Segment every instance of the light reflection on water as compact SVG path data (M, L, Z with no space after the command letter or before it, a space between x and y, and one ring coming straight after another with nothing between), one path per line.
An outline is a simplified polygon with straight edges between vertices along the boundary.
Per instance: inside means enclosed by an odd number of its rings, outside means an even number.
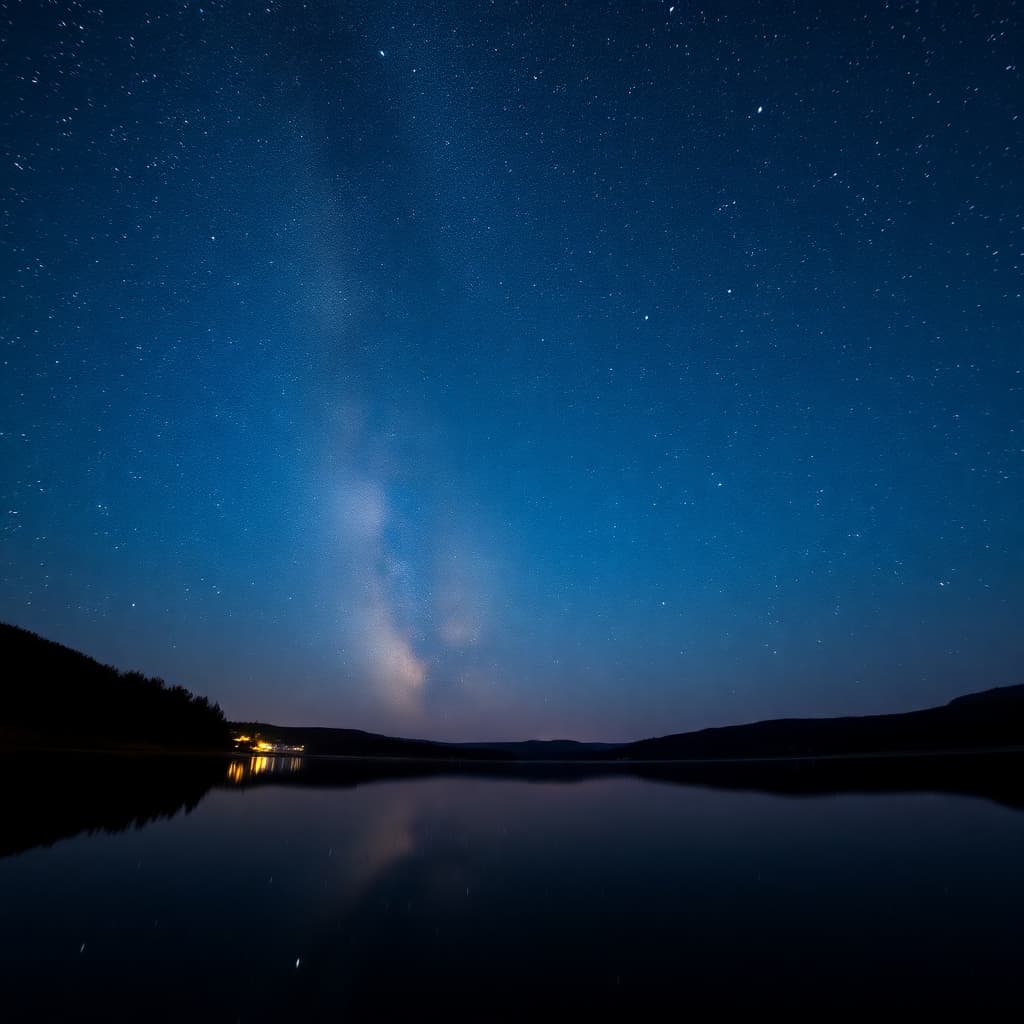
M301 770L303 762L302 757L290 757L257 755L244 759L235 759L230 762L227 769L227 780L234 784L241 784L254 777L270 774L291 774Z
M159 998L157 1020L189 1015L226 1021L276 1019L397 1019L429 1010L452 1019L544 1019L556 1013L650 1020L658 1006L835 1011L852 1007L989 1009L1024 1003L1016 978L1022 957L1024 815L987 801L925 794L794 799L612 778L570 783L537 783L511 779L449 778L318 787L301 782L300 758L252 756L230 761L227 787L212 790L192 813L115 835L86 835L0 861L0 961L10 1019L59 1020L104 1012L110 1020ZM287 785L239 785L282 773L295 776Z

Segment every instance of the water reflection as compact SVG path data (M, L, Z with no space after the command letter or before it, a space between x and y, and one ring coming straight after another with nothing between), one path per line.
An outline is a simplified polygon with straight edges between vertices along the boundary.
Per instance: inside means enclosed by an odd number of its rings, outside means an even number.
M216 786L194 812L146 829L74 842L0 862L0 959L7 974L5 1005L16 1019L132 1019L158 996L158 1019L275 1020L395 1020L424 1016L453 1020L585 1018L633 1020L783 1009L792 1018L953 1009L968 1019L996 1008L1020 1010L1024 995L1016 981L1024 951L1023 816L987 801L920 793L793 800L758 793L660 784L624 775L539 784L510 776L440 776L348 786L305 785L302 771L254 776L249 789L226 780Z
M258 776L269 775L282 775L298 773L303 767L303 757L287 757L258 755L245 759L235 759L230 762L227 769L227 782L237 785L243 784Z
M0 857L85 832L124 830L194 809L211 789L267 786L296 789L348 789L391 782L435 779L520 780L536 785L584 784L610 778L639 778L672 786L751 791L803 797L850 793L956 793L981 797L1024 810L1024 773L1021 753L991 753L959 756L704 764L507 764L426 762L253 754L225 759L184 756L48 754L0 754L0 792L5 814L0 836ZM370 828L365 837L366 848L400 852L413 846L406 813L395 811L387 826Z
M223 776L223 759L189 756L41 753L0 754L0 798L3 802L4 816L0 837L0 857L20 853L35 846L48 845L81 832L118 832L191 811Z
M729 790L744 790L803 797L853 793L947 793L981 797L1024 810L1024 752L995 751L952 755L751 760L720 762L491 763L476 761L459 762L317 757L281 758L260 772L248 771L244 764L229 771L229 782L264 783L310 787L351 787L378 782L446 777L516 779L542 784L582 782L611 777L636 777L672 785L701 786Z

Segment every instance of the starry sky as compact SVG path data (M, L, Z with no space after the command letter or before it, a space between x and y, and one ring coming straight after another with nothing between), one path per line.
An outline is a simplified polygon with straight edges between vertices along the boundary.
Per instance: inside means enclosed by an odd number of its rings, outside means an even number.
M1016 2L761 3L313 0L306 2L0 0L0 617L120 666L159 675L220 700L228 716L454 739L573 738L619 740L766 717L898 711L1022 679L1024 377L1021 8Z

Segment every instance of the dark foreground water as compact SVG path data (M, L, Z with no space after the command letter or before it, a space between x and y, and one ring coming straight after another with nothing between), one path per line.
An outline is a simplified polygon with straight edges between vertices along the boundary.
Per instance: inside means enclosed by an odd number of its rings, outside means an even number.
M124 757L88 770L55 761L43 772L23 760L4 763L9 807L0 864L0 1015L5 1020L530 1020L584 1016L674 1020L692 1012L788 1009L806 1017L901 1010L960 1012L1024 1007L1024 812L989 799L937 793L789 796L683 785L634 777L455 776L371 780L364 772L305 781L300 761L180 762L158 770ZM130 825L125 831L62 833Z

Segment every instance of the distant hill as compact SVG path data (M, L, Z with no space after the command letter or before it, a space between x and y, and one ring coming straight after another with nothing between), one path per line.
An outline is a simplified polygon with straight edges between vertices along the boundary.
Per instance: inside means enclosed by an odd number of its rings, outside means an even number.
M149 747L183 749L225 749L229 747L227 724L219 706L178 686L171 686L137 672L121 672L81 653L13 625L0 623L0 661L4 668L0 688L0 745L75 748Z
M232 723L241 731L259 735L272 742L305 745L306 752L357 757L393 757L435 760L584 761L636 760L641 761L674 761L937 752L1024 746L1024 686L1011 686L958 697L945 706L901 714L820 719L783 719L669 735L626 744L584 743L568 740L468 743L445 743L392 737L346 729L280 727L261 723Z
M570 740L453 743L387 736L353 729L314 727L289 727L257 722L231 722L233 735L249 735L276 744L302 746L306 754L358 757L391 757L436 760L600 760L617 747L613 743L586 743Z
M245 733L275 744L302 746L306 754L436 761L556 761L571 762L720 760L930 753L1024 747L1024 685L1004 687L961 696L943 706L899 714L835 718L781 719L663 736L626 744L582 743L571 740L453 743L387 736L354 729L278 726L268 723L226 722L219 706L182 688L135 672L123 672L13 625L0 624L0 657L6 670L0 685L0 746L92 747L149 746L196 749L231 749L231 736Z
M559 760L602 759L619 745L610 743L588 742L561 739L557 740L537 740L494 742L471 744L455 744L459 747L473 746L500 753L519 760Z
M634 742L616 748L611 756L636 760L676 760L819 756L928 752L1024 746L1024 684L993 689L956 698L943 706L899 714L819 719L783 719L676 734Z
M357 757L382 757L420 759L454 759L497 760L501 754L482 745L468 744L463 745L442 743L427 740L399 738L352 729L317 727L289 727L257 722L231 722L230 727L233 735L242 734L259 737L267 742L303 746L305 754Z

